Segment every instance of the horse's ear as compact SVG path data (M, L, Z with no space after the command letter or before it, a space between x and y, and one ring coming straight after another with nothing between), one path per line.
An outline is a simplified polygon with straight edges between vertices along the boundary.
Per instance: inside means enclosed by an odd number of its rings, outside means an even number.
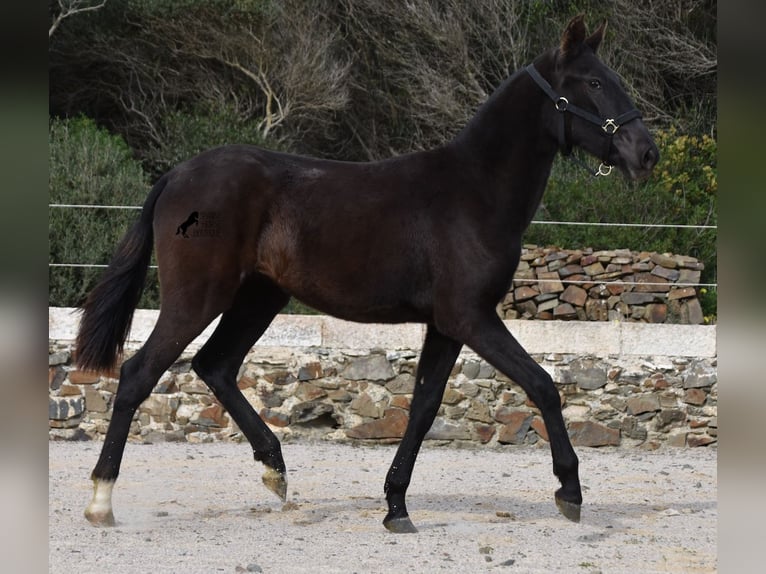
M566 28L561 38L560 51L565 56L574 53L585 40L587 32L584 21L584 15L581 14L571 19Z
M598 48L600 44L603 39L607 24L606 20L583 42L592 49L594 53L597 52Z

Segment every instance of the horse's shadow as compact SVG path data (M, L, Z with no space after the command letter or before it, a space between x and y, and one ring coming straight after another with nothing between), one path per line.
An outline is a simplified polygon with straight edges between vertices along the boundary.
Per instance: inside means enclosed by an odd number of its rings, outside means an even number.
M485 524L489 527L496 525L522 526L560 523L563 527L572 524L559 514L553 498L533 500L519 496L508 496L460 494L437 495L413 492L408 499L408 508L412 519L420 531L460 529L466 525L475 526ZM338 497L300 500L292 504L284 512L296 525L308 525L337 520L342 523L349 517L358 521L360 514L365 521L369 521L369 529L378 529L386 511L385 499L368 496ZM612 535L629 530L645 520L647 515L660 516L662 503L605 503L591 502L583 505L581 524L589 528L577 539L583 542L593 542L605 539ZM671 508L681 514L694 513L716 508L716 501L701 500L697 502L674 503ZM251 513L255 519L260 512L250 507Z

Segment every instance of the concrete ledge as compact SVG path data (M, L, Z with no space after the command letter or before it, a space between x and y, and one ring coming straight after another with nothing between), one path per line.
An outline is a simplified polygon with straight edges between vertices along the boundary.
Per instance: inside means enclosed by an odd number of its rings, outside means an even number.
M504 323L530 354L556 353L601 356L635 355L640 356L668 356L708 358L717 356L716 326L605 322L508 320ZM271 347L361 349L381 348L387 350L420 349L425 331L424 326L419 324L359 324L319 315L278 315L256 346ZM70 341L75 339L80 318L75 309L51 307L49 311L49 340ZM158 317L157 310L136 310L127 346L136 348L146 340ZM212 333L217 323L216 319L189 347L200 347Z
M322 325L314 316L302 315L278 315L257 343L258 346L264 346L277 347L281 346L290 347L322 347L324 335Z
M621 355L620 340L620 323L610 323L571 321L535 321L513 320L504 322L508 328L530 354L552 353L573 354L587 354L599 356Z
M679 356L706 358L717 356L716 333L716 326L711 326L663 324L620 323L621 333L621 354L634 355L656 355Z
M367 350L378 347L387 350L412 349L419 349L422 345L425 332L425 326L420 324L366 324L349 322L327 316L316 316L322 321L323 329L322 346L329 348L354 349L363 349Z

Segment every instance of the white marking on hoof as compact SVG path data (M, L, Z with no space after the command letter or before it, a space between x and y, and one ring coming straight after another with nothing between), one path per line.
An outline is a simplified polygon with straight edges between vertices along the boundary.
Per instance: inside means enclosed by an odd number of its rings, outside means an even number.
M286 500L287 486L287 482L285 476L281 473L266 465L266 470L262 476L262 480L265 486L279 497L283 502Z
M92 500L85 510L85 516L90 523L95 526L114 526L115 522L111 502L112 492L114 485L114 481L106 481L97 479L93 479L94 487L94 492Z

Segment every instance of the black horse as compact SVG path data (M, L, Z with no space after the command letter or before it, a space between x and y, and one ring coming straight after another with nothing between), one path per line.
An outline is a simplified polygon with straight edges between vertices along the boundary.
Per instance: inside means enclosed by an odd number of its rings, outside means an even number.
M496 315L495 306L508 290L520 256L522 237L540 202L556 153L578 146L635 179L647 176L658 160L658 150L616 75L595 56L606 25L588 35L581 15L569 23L558 46L506 79L453 141L435 149L369 163L328 161L274 152L243 144L209 150L172 169L159 179L146 200L140 217L122 240L106 272L85 302L77 344L76 364L84 370L110 370L116 365L137 304L154 244L159 271L162 300L158 321L145 345L123 365L110 423L100 457L93 471L94 497L84 513L92 524L114 525L111 497L134 412L187 345L220 313L220 323L191 363L251 443L255 458L265 464L264 484L283 499L286 495L286 470L279 441L238 390L236 376L245 355L292 296L330 315L358 322L421 322L427 326L407 428L384 483L388 509L383 525L393 532L415 532L404 501L419 448L437 413L448 376L464 344L519 384L540 410L550 439L554 473L562 483L554 498L564 516L577 522L582 500L577 457L568 438L558 393L550 377L524 350ZM193 211L215 214L221 232L181 241L174 238L178 223Z

